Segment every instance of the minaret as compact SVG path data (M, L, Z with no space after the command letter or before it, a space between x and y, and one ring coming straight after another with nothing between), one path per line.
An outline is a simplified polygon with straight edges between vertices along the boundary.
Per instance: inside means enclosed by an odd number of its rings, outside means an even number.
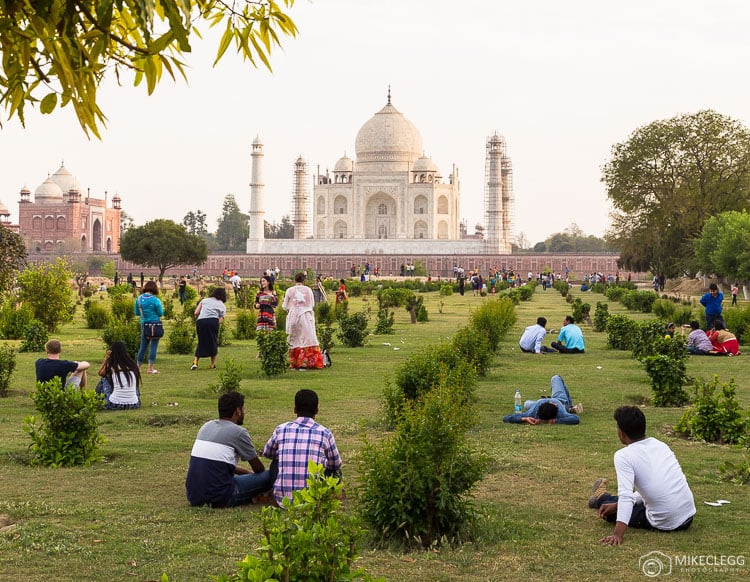
M307 209L308 201L308 191L306 163L301 156L295 161L293 196L293 214L292 221L294 228L294 239L303 240L309 238L308 225L308 213Z
M493 254L501 252L502 244L503 211L501 159L505 148L504 139L496 132L487 138L486 147L485 190L485 239L488 253Z
M504 210L502 220L501 253L511 253L511 238L513 235L515 209L514 204L513 184L512 175L512 163L510 158L507 154L506 148L504 146L501 161L502 191L502 206Z
M265 214L263 200L263 145L259 135L252 142L252 175L250 187L249 235L247 243L247 252L253 254L259 253L263 251L264 241L264 218Z

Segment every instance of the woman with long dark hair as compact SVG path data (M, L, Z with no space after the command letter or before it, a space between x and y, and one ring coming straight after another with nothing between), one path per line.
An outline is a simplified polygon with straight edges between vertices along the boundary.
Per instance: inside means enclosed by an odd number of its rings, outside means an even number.
M115 340L107 352L98 373L101 378L96 387L96 392L105 398L105 409L112 410L137 409L141 406L140 392L141 376L138 365L128 353L124 342Z
M198 344L196 348L194 361L190 370L197 370L199 359L205 357L210 357L210 368L214 370L218 348L218 338L220 326L226 314L226 290L222 287L216 287L210 296L202 300L195 309L196 323L196 328L198 339Z
M278 300L273 287L273 283L269 276L263 275L260 281L260 292L256 294L254 307L258 311L256 327L256 331L274 331L276 324L274 308L278 305Z

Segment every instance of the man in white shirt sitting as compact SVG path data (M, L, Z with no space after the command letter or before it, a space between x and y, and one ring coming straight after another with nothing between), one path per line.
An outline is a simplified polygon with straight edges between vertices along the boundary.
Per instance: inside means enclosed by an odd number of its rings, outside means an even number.
M638 406L621 406L615 410L614 416L620 441L626 446L615 453L614 458L618 487L618 497L607 493L607 480L602 478L596 481L589 500L589 507L597 509L599 516L609 522L616 522L613 534L600 538L600 544L617 545L622 543L625 532L630 527L669 532L689 529L696 511L693 495L689 487L685 476L672 450L664 443L652 437L645 438L646 418Z
M520 348L523 352L530 353L542 353L555 352L554 349L542 345L542 341L546 334L546 326L547 320L543 317L539 317L536 324L526 327L519 341Z

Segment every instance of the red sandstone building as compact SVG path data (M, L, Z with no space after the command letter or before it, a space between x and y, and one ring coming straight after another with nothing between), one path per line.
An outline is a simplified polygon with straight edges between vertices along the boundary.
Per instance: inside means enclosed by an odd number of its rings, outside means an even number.
M36 188L32 201L30 191L26 186L20 191L18 232L25 242L30 253L56 253L91 252L114 253L119 252L121 198L115 194L109 208L106 193L104 199L92 197L89 192L81 192L76 178L63 165Z

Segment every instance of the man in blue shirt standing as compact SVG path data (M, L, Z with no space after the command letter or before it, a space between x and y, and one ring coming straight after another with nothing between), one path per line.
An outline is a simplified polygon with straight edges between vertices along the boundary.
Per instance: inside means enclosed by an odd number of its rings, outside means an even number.
M583 334L579 326L575 325L572 316L568 315L563 322L563 326L560 331L556 342L552 342L551 346L559 352L571 354L576 353L584 353L585 349Z
M718 288L717 284L711 283L709 286L709 292L703 295L700 300L701 305L703 305L705 309L706 323L706 329L711 330L714 326L716 320L722 320L722 309L723 293Z

